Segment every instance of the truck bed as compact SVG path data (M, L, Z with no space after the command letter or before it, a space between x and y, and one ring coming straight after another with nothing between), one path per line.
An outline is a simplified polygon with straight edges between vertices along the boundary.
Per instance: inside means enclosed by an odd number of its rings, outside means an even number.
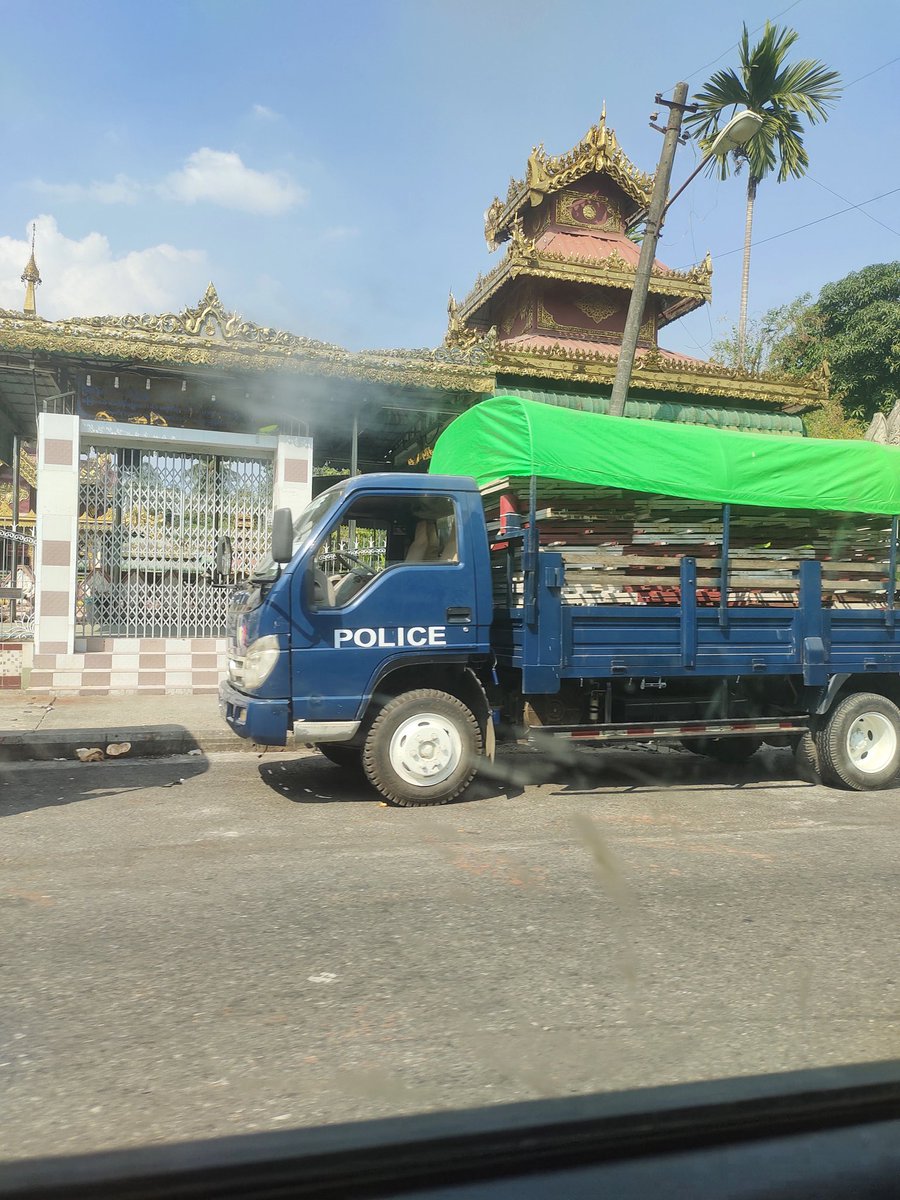
M492 538L494 601L493 641L499 665L528 672L524 690L553 692L564 678L765 675L802 675L807 683L822 683L833 673L900 671L900 644L890 588L890 518L866 515L738 508L731 516L724 576L722 506L541 481L536 509L540 548L532 578L524 538L503 539L500 497L505 499L504 510L527 513L527 480L507 479L486 490L484 502Z

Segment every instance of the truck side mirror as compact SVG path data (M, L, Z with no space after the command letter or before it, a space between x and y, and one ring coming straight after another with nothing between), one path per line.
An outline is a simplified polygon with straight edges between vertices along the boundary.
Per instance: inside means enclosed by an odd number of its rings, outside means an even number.
M280 508L274 511L272 526L271 554L273 562L281 564L290 562L293 556L293 522L290 508Z

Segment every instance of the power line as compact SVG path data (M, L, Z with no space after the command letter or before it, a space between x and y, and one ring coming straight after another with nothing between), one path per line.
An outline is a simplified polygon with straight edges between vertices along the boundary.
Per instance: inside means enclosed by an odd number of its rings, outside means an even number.
M900 55L891 60L856 78L843 86L844 92L850 87L863 80L900 61Z
M897 56L875 68L855 78L842 86L843 91L891 66L900 61L900 56ZM738 48L739 43L734 43L715 58L699 67L689 74L683 77L686 80L690 80L696 75L717 63L734 49ZM799 4L802 0L794 0L789 6L768 19L773 22L790 11ZM764 27L764 23L749 31L750 35L754 34Z
M758 246L805 229L851 211L861 208L866 205L900 192L900 186L860 202L814 220L759 240L751 241L751 248ZM743 252L744 246L727 251L715 254L713 259L718 259ZM687 266L677 269L688 269Z
M739 46L739 43L734 43L715 58L709 62L697 68L688 75L681 77L686 81L688 81L701 72L714 65L728 54ZM803 1L801 0L793 0L793 2L780 12L768 19L773 21L784 15ZM765 22L750 31L750 35L754 34L764 27ZM667 90L672 91L671 87Z
M818 186L833 195L847 204L851 204L848 198L837 192L812 176L806 175L805 177ZM863 211L862 215L896 236L900 237L900 231L894 229L873 215Z

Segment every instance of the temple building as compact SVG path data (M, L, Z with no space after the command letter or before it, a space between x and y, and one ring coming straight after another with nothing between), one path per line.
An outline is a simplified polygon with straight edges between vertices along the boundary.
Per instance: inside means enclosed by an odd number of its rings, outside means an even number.
M169 313L43 319L35 290L42 284L34 241L21 280L25 286L22 311L0 310L0 686L83 693L213 690L225 663L224 618L229 586L245 575L267 546L273 504L298 510L339 476L374 470L425 470L437 435L456 415L485 398L509 392L550 403L606 412L639 251L629 235L648 205L653 179L629 162L604 117L571 152L556 158L534 149L522 181L512 181L505 200L495 199L486 213L485 238L503 257L458 305L451 294L446 339L438 348L354 352L299 334L258 325L224 306L211 283L195 305ZM764 376L723 367L660 348L659 336L668 324L710 300L712 267L709 257L686 272L655 263L625 416L803 435L802 414L824 400L826 380Z
M479 279L461 303L450 294L447 345L461 347L489 346L499 389L606 413L640 250L628 232L638 227L649 206L654 179L629 161L606 122L605 113L571 152L552 158L538 145L529 156L523 180L512 179L505 199L495 198L485 214L485 237L490 251L506 250L495 267ZM707 258L685 272L654 262L625 416L711 424L723 427L803 434L801 415L822 402L824 381L767 377L731 369L659 347L659 336L664 327L711 300L712 260Z

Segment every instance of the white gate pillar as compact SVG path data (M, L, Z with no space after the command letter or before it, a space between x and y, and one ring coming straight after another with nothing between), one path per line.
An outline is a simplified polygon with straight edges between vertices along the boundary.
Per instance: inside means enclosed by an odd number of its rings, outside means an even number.
M275 456L273 490L273 508L290 507L294 519L311 502L312 492L313 439L308 437L278 435Z
M79 475L79 417L71 415L40 413L38 417L37 506L35 559L35 640L37 653L71 654L74 650L75 609L77 572L78 497Z

